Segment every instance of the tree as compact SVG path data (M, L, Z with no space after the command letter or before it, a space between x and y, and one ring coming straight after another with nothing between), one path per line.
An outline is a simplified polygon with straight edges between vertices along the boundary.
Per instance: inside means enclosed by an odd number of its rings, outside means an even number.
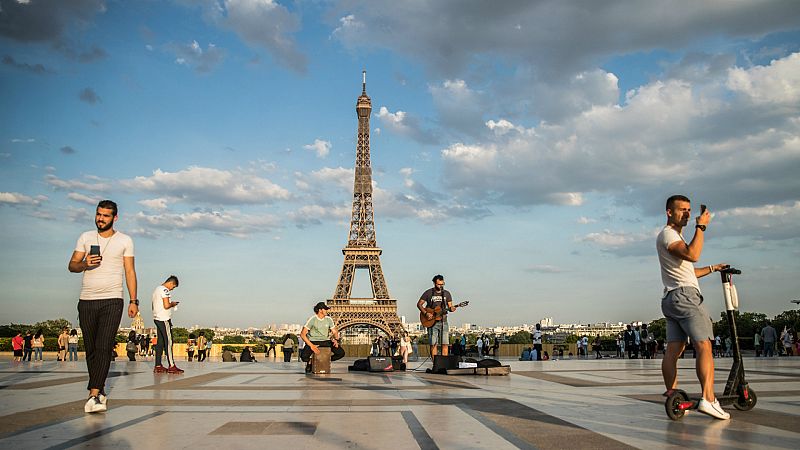
M223 339L223 344L244 344L245 340L244 336L238 335L234 336L224 336Z
M796 310L788 310L781 313L773 318L772 325L780 335L784 328L797 330L800 329L800 311Z
M189 333L187 329L181 327L177 327L172 329L172 335L174 343L188 343L188 337Z
M58 337L61 333L64 328L71 329L72 327L71 323L67 320L63 318L58 318L60 319L48 320L36 323L33 327L34 330L42 329L45 337Z
M648 333L655 339L662 341L666 339L666 318L662 318L653 321L648 324Z
M515 333L508 338L508 344L532 344L532 336L530 332L523 330Z
M215 334L213 330L208 328L200 328L193 331L193 333L197 336L199 336L200 332L204 332L204 335L206 339L213 342L213 341Z

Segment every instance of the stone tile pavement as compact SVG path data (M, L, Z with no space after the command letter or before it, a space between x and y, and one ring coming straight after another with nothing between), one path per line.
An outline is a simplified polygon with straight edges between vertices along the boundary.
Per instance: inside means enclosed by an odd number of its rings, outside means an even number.
M731 421L719 421L694 411L679 421L669 421L664 411L659 360L567 360L540 362L502 361L512 366L511 376L448 376L423 373L429 363L410 363L421 370L383 374L346 372L352 358L334 362L331 375L311 376L303 374L301 363L270 360L256 363L184 362L185 375L152 374L152 361L114 361L108 384L109 412L90 415L83 412L86 377L84 362L13 363L6 357L0 358L0 447L8 449L125 448L214 449L280 448L296 447L322 449L358 448L427 449L673 448L800 449L800 358L745 358L748 379L759 397L757 407L748 413L730 409ZM692 359L681 360L679 377L683 388L692 393L699 392ZM731 359L717 359L717 392L722 391Z

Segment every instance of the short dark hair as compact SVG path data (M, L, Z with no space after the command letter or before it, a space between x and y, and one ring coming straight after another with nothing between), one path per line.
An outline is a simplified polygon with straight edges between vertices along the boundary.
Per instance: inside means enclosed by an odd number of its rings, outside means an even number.
M116 203L110 200L103 200L98 203L97 208L110 209L113 211L113 216L117 217L118 213L118 208Z
M432 282L434 283L438 280L444 281L444 279L443 275L439 274L437 274L432 278Z
M165 283L172 282L176 283L175 284L175 288L179 286L179 281L176 275L171 275L166 279Z
M673 208L675 202L678 201L690 202L690 199L688 197L681 195L672 195L667 199L666 204L666 210L669 210Z

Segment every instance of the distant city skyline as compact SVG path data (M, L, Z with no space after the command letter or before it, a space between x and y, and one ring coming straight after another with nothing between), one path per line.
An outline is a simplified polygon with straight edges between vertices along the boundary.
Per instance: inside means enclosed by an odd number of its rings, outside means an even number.
M434 274L442 273L455 300L471 302L450 317L455 323L528 324L548 315L561 324L659 319L661 286L654 238L664 223L664 200L673 193L689 195L697 212L702 202L714 213L699 266L727 261L744 271L736 280L743 310L774 315L794 307L800 291L800 7L797 1L561 2L369 1L288 2L279 0L109 1L55 2L0 0L0 323L30 323L61 317L77 323L76 305L82 279L65 268L80 233L93 229L94 206L107 197L121 206L116 229L133 236L143 318L149 324L151 292L171 274L178 275L176 326L216 321L227 326L306 322L314 304L332 297L340 273L352 198L357 129L355 106L365 69L372 104L371 141L376 231L386 283L401 316L414 321L417 301ZM723 308L719 277L700 280L707 306L715 320ZM366 276L356 273L354 296L370 296Z

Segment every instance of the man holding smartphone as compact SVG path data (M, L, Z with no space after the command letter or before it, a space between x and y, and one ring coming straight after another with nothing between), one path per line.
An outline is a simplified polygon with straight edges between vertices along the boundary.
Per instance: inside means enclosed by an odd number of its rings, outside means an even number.
M711 318L703 306L703 298L700 292L698 279L728 266L724 264L711 265L695 269L693 264L699 260L704 245L704 234L711 219L710 213L701 204L701 213L696 219L694 238L687 244L682 235L682 230L689 222L691 215L691 204L687 197L680 195L672 195L666 202L667 223L657 237L656 244L664 290L661 302L661 308L666 320L666 338L667 344L662 366L662 373L667 390L664 395L669 396L672 390L677 389L677 362L686 347L688 337L696 353L696 372L702 388L702 398L698 405L698 410L715 418L725 420L730 418L730 414L722 409L714 394L714 364L712 348L713 332Z
M174 275L170 275L165 282L158 286L154 291L152 297L152 305L154 320L158 338L155 348L155 362L154 373L162 373L179 374L185 371L175 366L175 361L173 353L173 342L171 317L179 302L171 300L171 293L179 284L178 278ZM162 354L166 354L168 367L166 369L162 364Z
M95 219L96 231L85 232L79 237L68 265L68 271L75 273L83 273L82 286L78 304L79 320L83 335L89 379L88 387L89 397L84 409L88 413L107 411L107 399L104 387L109 371L112 353L124 306L122 281L124 276L130 300L128 315L131 319L138 313L137 282L134 260L134 247L132 238L112 228L119 217L116 203L105 199L97 205Z

